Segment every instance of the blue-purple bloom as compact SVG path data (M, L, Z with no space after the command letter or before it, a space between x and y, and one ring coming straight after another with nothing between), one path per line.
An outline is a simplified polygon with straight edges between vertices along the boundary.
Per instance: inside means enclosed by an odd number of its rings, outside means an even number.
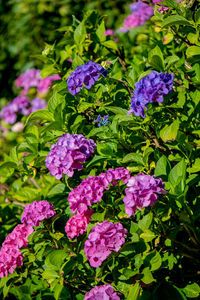
M108 121L109 115L106 115L102 118L99 114L97 118L94 122L94 123L98 123L98 127L103 126L105 126L109 124L109 119Z
M17 115L16 114L18 111L18 106L15 104L11 102L7 104L2 110L0 114L0 117L6 122L4 123L11 124L15 123L16 119L17 119Z
M100 75L103 75L105 78L107 75L107 70L105 69L100 65L94 62L90 61L78 67L70 74L70 75L67 80L68 88L70 93L73 95L77 94L84 86L86 89L90 89L95 83L99 78Z
M56 179L60 179L64 173L71 177L72 177L74 173L74 169L82 169L82 163L84 163L86 159L90 157L93 152L94 152L96 145L92 139L86 139L83 135L79 134L71 134L67 133L58 139L57 143L51 146L51 149L49 153L46 158L46 166L49 170L51 175L55 176Z
M131 108L128 113L134 113L136 117L137 116L142 116L140 117L145 118L145 114L144 109L145 107L147 110L147 105L148 103L159 102L163 102L163 97L171 92L173 85L173 83L174 75L170 73L158 73L155 71L151 71L151 72L148 76L144 77L135 84L135 89L133 95L133 97L131 97Z
M45 109L47 105L46 101L44 99L38 98L34 98L31 103L30 113L31 113L40 109Z

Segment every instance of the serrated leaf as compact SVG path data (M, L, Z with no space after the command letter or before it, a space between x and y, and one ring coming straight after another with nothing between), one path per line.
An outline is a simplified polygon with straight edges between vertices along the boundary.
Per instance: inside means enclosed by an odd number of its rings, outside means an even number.
M162 26L162 28L171 26L176 25L185 25L192 26L190 21L187 20L187 19L180 15L172 15L174 16L170 16L165 19L164 20L161 26Z

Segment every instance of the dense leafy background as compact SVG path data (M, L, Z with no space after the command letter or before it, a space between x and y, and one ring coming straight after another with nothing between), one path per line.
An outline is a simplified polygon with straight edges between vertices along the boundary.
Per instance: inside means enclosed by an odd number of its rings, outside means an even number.
M1 69L6 73L12 60L12 71L9 75L10 85L16 76L16 72L22 72L29 66L40 66L45 77L55 72L62 77L49 96L48 109L32 113L26 120L26 125L23 136L13 140L12 144L4 139L5 154L0 169L1 178L0 229L0 238L2 243L5 237L19 221L25 204L44 199L53 203L57 213L54 217L43 222L29 238L29 247L22 250L24 257L24 265L13 274L0 280L0 289L2 298L11 299L83 299L85 293L95 285L109 283L121 294L121 299L190 299L199 297L200 226L199 177L200 165L199 150L200 140L199 106L200 90L199 64L200 48L199 36L200 10L199 1L191 1L190 6L182 4L178 5L173 0L166 0L169 9L164 15L156 11L148 24L117 35L119 42L114 42L114 38L105 36L104 14L109 14L106 20L109 27L121 26L124 16L118 7L122 6L128 12L127 4L123 1L107 2L101 1L84 3L80 1L56 1L55 5L47 1L41 1L37 6L35 1L13 1L1 4L4 25L8 27L8 43L4 42ZM109 168L125 166L135 175L140 172L163 178L168 194L161 196L154 207L137 211L135 218L129 218L125 213L123 199L125 185L114 186L104 194L103 201L94 206L95 213L88 228L88 233L97 222L109 220L115 223L119 221L128 229L128 238L119 253L110 255L106 261L97 269L90 267L83 251L83 246L88 234L79 237L72 242L66 236L64 226L71 215L67 198L68 193L89 175L98 175ZM82 134L95 140L97 147L94 156L85 163L82 171L76 171L72 178L64 177L60 181L49 175L44 163L51 146L65 132ZM174 73L175 77L173 90L161 104L149 104L145 119L132 115L127 115L134 86L137 81L148 74L151 70ZM90 60L100 63L108 69L108 77L100 79L91 90L84 89L76 96L72 96L68 91L66 79L75 68ZM99 114L109 116L109 125L98 127L93 122ZM26 38L23 45L19 42L23 34ZM30 19L34 25L34 30L30 32ZM41 47L45 40L46 44L43 53ZM15 10L19 18L12 18ZM83 6L86 12L80 17ZM29 60L31 51L34 57ZM32 10L28 11L31 3ZM29 155L23 156L26 151Z

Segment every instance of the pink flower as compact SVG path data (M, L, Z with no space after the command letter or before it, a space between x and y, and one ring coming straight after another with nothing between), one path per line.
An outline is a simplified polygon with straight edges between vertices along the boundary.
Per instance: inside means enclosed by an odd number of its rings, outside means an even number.
M96 286L87 293L86 294L84 298L84 300L120 300L120 298L114 290L112 286L108 284L105 285L97 286Z
M114 36L115 35L115 31L111 29L107 29L105 32L105 36Z
M3 246L0 251L0 278L7 277L8 275L8 273L13 273L15 268L18 266L22 266L23 264L23 257L19 249L14 247L7 246Z
M97 223L97 225L96 226L92 228L91 232L88 236L88 240L86 240L84 248L84 251L89 262L92 267L96 267L100 266L105 259L110 255L112 250L113 251L118 252L123 244L124 244L127 231L121 224L122 223L117 223L115 224L106 220L102 223Z
M43 79L42 78L38 85L37 90L40 93L46 93L48 90L50 86L53 81L61 79L59 75L51 75L53 76L48 76Z
M92 210L88 210L83 214L77 214L71 217L67 222L65 228L65 230L69 239L73 239L76 236L82 235L86 230L91 218L91 216L93 212Z
M28 244L28 237L34 230L32 226L23 224L18 224L14 229L6 238L3 244L2 245L3 247L20 248L26 247Z
M68 197L68 200L70 204L70 208L73 213L77 212L81 214L88 210L88 206L92 206L92 203L96 203L100 201L102 199L104 190L109 189L108 185L112 183L114 186L119 180L123 180L124 183L127 183L129 178L130 178L130 172L126 169L122 167L121 168L111 169L110 169L105 173L103 173L98 176L89 177L84 179L78 187L71 191Z
M141 209L141 208L154 205L158 198L157 194L163 194L167 193L164 189L164 183L163 183L161 178L154 178L154 176L146 175L141 173L134 177L130 178L127 184L127 187L125 191L126 195L123 200L125 204L125 210L129 217L132 215L134 216L137 208Z
M40 74L40 70L35 69L33 68L34 69L29 69L27 70L17 78L15 82L17 88L18 87L23 87L25 91L28 91L30 87L37 87L41 79Z
M21 219L21 222L26 224L27 225L35 226L39 226L41 221L47 218L49 218L55 215L56 213L53 208L53 204L52 204L45 200L41 200L43 201L35 201L31 204L27 204L24 210L24 212Z

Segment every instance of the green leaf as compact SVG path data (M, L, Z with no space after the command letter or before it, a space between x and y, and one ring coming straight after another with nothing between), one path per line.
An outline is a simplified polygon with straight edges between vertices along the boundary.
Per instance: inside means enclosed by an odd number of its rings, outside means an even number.
M196 283L192 283L194 284L189 284L184 288L182 290L185 294L187 297L191 298L195 298L199 296L200 294L200 286Z
M109 157L113 155L114 149L114 144L112 143L108 143L109 142L105 143L101 143L97 144L97 151L101 156L105 156Z
M160 138L165 142L169 141L173 140L172 141L176 139L179 128L179 125L180 123L178 119L176 119L172 124L168 125L165 126L160 132Z
M154 281L156 280L154 279L150 270L149 267L145 267L147 268L144 268L141 274L143 274L143 276L141 280L146 284L149 284L153 282Z
M48 254L48 255L45 260L45 264L48 269L60 270L60 268L64 261L67 256L67 253L63 250L54 250Z
M178 288L165 282L166 283L161 283L158 288L155 289L153 293L153 299L156 300L161 300L159 299L166 300L172 299L181 300L187 300L186 298Z
M82 21L77 27L74 32L74 40L76 44L82 44L85 39L86 35L85 21Z
M65 100L67 88L67 83L64 81L60 83L53 89L53 94L50 99L48 103L48 110L53 113L58 105L62 103L62 108L64 108L65 104Z
M53 115L49 110L45 109L40 109L42 110L38 110L30 114L27 119L25 125L25 127L29 125L32 122L38 120L40 120L44 122L47 121L54 121L54 119Z
M138 295L140 291L140 286L139 282L137 282L133 285L130 286L132 287L130 287L128 295L127 300L137 300Z
M151 267L151 271L155 271L155 270L159 269L162 263L162 259L159 253L157 251L154 256L150 261Z
M153 232L148 229L147 229L140 235L140 239L141 237L145 242L149 242L153 240L156 236Z
M172 185L173 186L177 186L182 180L183 182L185 181L186 171L186 165L184 159L182 159L179 163L175 165L171 171L170 171L168 179L169 179L169 181Z
M122 163L137 162L139 164L144 165L144 163L143 159L141 155L137 153L130 153L128 154L123 158Z
M17 167L16 163L8 161L9 162L2 163L0 166L0 170L11 168L16 168Z
M197 158L191 168L187 168L187 171L190 173L196 173L200 171L200 158Z
M187 57L190 58L197 55L200 55L200 47L196 46L191 46L187 48L186 53Z
M163 155L158 161L156 165L155 171L154 174L156 177L166 175L169 173L170 168L170 164L167 158L165 158L167 157Z
M152 212L149 213L142 218L142 219L138 221L138 225L140 229L144 231L144 230L148 229L152 222L153 216Z
M170 16L165 19L164 20L161 26L162 26L162 28L171 26L176 25L185 25L192 26L190 21L187 20L187 19L180 15L172 15L174 16Z
M48 192L47 196L50 197L60 194L61 194L63 193L65 189L65 185L62 183L60 183L56 185Z
M96 31L96 33L100 41L103 42L106 40L105 32L105 28L104 19L99 26Z
M148 61L149 59L149 64L153 66L153 68L154 68L159 71L163 71L164 69L164 61L163 54L160 48L158 47L160 46L157 46L149 52L149 56Z
M106 107L106 110L110 111L117 115L119 114L120 115L127 115L127 110L120 107L111 106L107 106L109 107Z
M103 42L103 45L107 48L112 49L116 51L118 51L118 49L117 45L114 41L110 40Z

